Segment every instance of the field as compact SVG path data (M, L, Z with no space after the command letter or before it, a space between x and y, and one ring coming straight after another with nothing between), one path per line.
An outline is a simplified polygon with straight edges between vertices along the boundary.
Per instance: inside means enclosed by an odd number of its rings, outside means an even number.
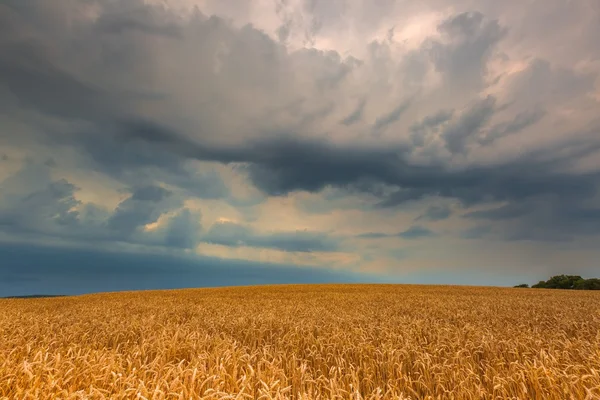
M44 299L0 299L0 398L8 399L431 399L600 399L600 293L584 291L397 285L300 285L115 293Z

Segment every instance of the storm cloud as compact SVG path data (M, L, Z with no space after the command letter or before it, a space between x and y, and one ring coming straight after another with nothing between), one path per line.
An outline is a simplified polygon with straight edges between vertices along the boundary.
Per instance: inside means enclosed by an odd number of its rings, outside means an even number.
M276 249L284 251L299 252L328 252L338 250L340 246L339 241L323 233L318 233L301 231L295 232L272 234L262 234L254 232L247 227L237 224L229 222L223 222L214 224L203 239L205 242L234 247L245 246Z
M475 11L469 2L457 0L451 10L438 1L414 2L401 9L393 2L335 5L286 2L272 8L251 1L243 6L257 13L241 14L225 5L188 1L189 9L151 1L11 0L0 4L0 144L3 148L0 202L0 229L9 240L53 240L82 243L100 242L197 251L206 243L214 251L237 252L248 247L280 257L328 253L327 259L357 268L378 257L371 246L376 240L419 243L477 239L497 243L582 243L600 236L600 122L597 115L600 99L598 51L592 36L600 35L599 8L587 0L566 9L556 0L547 3L552 22L540 22L535 5L522 6L485 1ZM381 246L381 261L398 250ZM568 47L568 58L557 49Z

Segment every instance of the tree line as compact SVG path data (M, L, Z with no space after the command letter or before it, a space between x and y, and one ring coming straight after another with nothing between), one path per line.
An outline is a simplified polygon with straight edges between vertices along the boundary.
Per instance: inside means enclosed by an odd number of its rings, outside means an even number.
M545 281L540 281L536 284L532 285L531 288L561 289L586 290L600 290L600 279L598 278L585 279L580 276L574 275L556 275ZM522 284L514 286L517 288L528 288L529 284Z

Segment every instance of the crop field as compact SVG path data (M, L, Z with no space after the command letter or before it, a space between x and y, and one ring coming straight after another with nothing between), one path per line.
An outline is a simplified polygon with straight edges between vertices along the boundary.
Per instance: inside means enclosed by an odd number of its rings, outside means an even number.
M600 399L600 293L591 291L402 285L286 285L98 294L72 297L0 300L0 399L409 399Z

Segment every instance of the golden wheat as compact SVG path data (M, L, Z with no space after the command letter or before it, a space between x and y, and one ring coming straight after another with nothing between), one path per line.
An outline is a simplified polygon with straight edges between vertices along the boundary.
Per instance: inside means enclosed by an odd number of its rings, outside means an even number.
M61 298L0 300L0 399L420 399L600 399L600 292L434 286L378 285L285 285L279 286L116 293Z

